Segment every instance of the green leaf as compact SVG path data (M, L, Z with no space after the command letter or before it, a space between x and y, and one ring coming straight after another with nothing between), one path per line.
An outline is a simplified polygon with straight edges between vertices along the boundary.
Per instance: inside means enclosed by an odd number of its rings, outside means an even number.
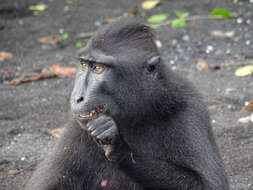
M68 39L70 37L68 33L64 33L62 36L63 39Z
M81 48L85 46L85 43L79 41L75 43L75 45L77 48Z
M166 21L169 16L169 14L157 14L150 16L147 20L148 23L157 24L161 23L165 21Z
M245 77L253 74L253 65L247 65L249 66L244 66L239 68L235 71L235 75L239 77Z
M175 12L176 16L180 19L184 19L189 16L189 13L188 12L176 11Z
M227 18L233 18L238 17L238 14L234 12L231 12L225 9L219 8L217 8L213 10L210 14L210 16L218 17Z
M171 24L171 27L174 28L183 27L187 26L187 24L185 20L183 19L176 19L178 20L174 20Z
M32 11L37 12L41 12L47 9L49 7L47 5L43 4L36 4L38 5L33 5L29 6L29 10Z

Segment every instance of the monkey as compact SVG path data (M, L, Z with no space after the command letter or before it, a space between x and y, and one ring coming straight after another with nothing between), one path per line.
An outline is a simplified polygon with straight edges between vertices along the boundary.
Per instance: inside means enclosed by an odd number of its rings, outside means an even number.
M101 189L114 190L229 190L229 186L223 163L212 130L208 113L202 97L192 83L172 71L163 61L156 45L154 32L148 26L137 20L125 19L105 26L96 32L89 41L83 53L79 59L80 63L70 100L72 119L65 132L53 150L39 166L36 170L26 186L26 190L97 190Z

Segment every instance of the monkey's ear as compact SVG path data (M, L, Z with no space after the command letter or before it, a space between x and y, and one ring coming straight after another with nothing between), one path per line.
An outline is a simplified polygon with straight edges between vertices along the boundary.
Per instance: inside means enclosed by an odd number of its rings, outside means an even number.
M156 56L151 58L146 62L147 70L148 72L152 72L156 70L157 66L160 62L160 56Z

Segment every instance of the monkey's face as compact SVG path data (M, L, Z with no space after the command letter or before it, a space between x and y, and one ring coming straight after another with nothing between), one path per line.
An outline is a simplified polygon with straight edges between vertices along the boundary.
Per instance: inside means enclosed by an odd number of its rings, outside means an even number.
M80 68L77 74L75 83L71 98L71 109L76 118L83 121L96 117L100 114L106 114L112 117L116 120L119 119L119 120L131 118L137 115L145 115L144 111L148 108L147 102L149 102L149 88L147 83L152 82L152 77L159 59L155 57L142 64L134 61L130 57L126 57L120 54L116 56L109 56L100 51L93 51L88 52L87 55L80 58Z
M76 79L73 91L71 97L71 109L73 113L77 118L81 120L85 120L93 118L100 114L106 114L114 116L118 114L119 107L117 98L115 94L117 90L117 77L114 70L115 68L115 61L113 57L104 55L103 53L95 51L85 56L80 58L80 68L76 76Z

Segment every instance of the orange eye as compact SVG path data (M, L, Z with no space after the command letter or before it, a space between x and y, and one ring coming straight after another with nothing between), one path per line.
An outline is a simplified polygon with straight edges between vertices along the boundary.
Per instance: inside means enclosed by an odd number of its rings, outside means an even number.
M81 66L82 70L88 70L89 65L86 63L81 63Z
M99 66L97 65L93 67L94 72L99 73L103 72L105 69L105 67L103 66Z

